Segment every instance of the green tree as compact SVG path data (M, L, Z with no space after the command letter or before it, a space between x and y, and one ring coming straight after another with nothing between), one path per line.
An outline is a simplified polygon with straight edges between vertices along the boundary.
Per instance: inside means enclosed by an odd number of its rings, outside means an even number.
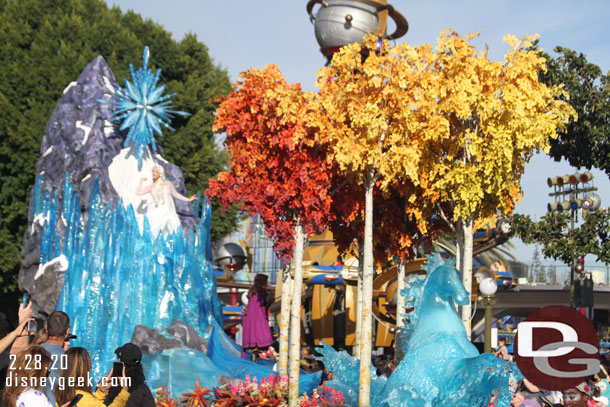
M575 167L598 168L610 176L610 141L608 137L610 131L610 76L603 73L600 67L588 61L584 54L558 46L553 50L559 55L555 57L548 54L542 54L547 60L548 69L546 73L541 74L542 81L550 85L563 85L569 96L568 102L576 111L578 116L571 119L564 131L559 132L558 138L550 140L550 154L557 162L563 158Z
M132 12L123 13L116 7L110 9L102 0L0 0L0 62L3 67L0 72L0 175L3 184L0 193L0 244L3 249L0 253L0 292L14 290L20 261L20 251L26 226L29 198L35 177L35 167L39 154L41 138L50 115L66 86L77 77L89 62L98 55L103 56L119 80L128 76L129 63L140 61L144 44L151 47L151 66L163 68L162 76L169 92L177 92L174 102L176 109L189 112L193 116L176 119L173 123L176 133L167 133L158 141L164 148L165 157L182 168L187 188L192 191L203 191L208 187L208 179L226 167L226 158L215 144L211 126L217 103L213 99L230 91L230 81L226 71L213 63L204 44L198 42L195 35L190 34L178 42L159 25ZM213 213L212 239L224 235L235 226L236 212L232 207L221 219L219 210Z
M579 258L587 254L597 255L597 260L606 264L610 264L610 212L603 210L590 212L578 227L571 228L571 213L550 212L539 221L533 221L529 215L513 214L511 225L516 236L520 238L525 244L541 244L544 258L550 258L564 262L566 265L573 266Z

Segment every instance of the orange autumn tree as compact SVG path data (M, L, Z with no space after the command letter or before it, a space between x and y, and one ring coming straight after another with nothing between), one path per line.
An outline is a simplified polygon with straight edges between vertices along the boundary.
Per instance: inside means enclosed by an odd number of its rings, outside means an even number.
M301 90L300 85L289 84L275 65L269 65L262 70L254 68L242 73L232 92L220 102L213 130L227 134L224 144L229 156L229 171L219 174L217 181L210 180L210 194L221 198L224 205L240 202L242 210L259 214L274 245L275 252L286 260L290 260L294 256L294 283L293 292L282 295L282 305L286 306L288 299L292 301L290 314L289 393L291 404L296 403L299 393L300 319L302 280L302 262L305 237L327 223L331 200L329 192L331 176L334 172L333 165L326 160L325 144L314 142L304 121L312 95ZM285 374L288 325L284 315L280 323L281 332L280 351L280 374ZM289 287L289 282L283 285Z

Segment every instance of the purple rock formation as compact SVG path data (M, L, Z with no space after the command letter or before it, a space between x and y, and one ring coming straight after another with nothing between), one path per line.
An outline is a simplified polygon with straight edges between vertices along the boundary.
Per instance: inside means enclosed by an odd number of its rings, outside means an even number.
M120 132L117 123L110 121L112 114L109 104L103 103L99 100L107 100L118 86L114 75L103 58L98 55L83 71L77 81L69 84L49 119L42 141L39 158L36 169L37 176L44 179L43 189L49 191L54 189L60 191L58 197L61 208L65 173L79 195L81 204L81 210L86 220L92 188L97 176L103 202L116 207L119 201L119 196L113 187L108 174L108 166L123 147L126 132ZM28 221L29 226L24 237L21 268L19 274L19 288L32 294L36 316L43 317L54 308L61 289L59 284L52 291L43 281L56 278L60 280L60 276L47 276L36 285L34 278L40 265L41 224L33 219L33 189L31 193ZM165 171L166 177L180 193L187 194L181 170L173 164L159 160ZM192 205L182 201L175 201L176 207L183 228L188 229L193 227L197 222ZM162 150L158 144L158 153L162 155Z

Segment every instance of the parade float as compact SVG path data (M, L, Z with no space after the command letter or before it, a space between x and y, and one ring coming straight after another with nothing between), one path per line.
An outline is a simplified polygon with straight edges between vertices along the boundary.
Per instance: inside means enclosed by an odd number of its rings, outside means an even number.
M131 77L121 88L101 55L91 62L76 81L69 84L50 118L42 143L36 182L31 194L29 227L25 242L26 252L20 275L20 284L31 297L36 315L42 320L55 309L65 311L71 318L71 330L78 338L73 345L86 347L92 355L94 378L105 374L115 357L114 350L126 342L138 343L145 354L143 360L151 387L166 386L177 395L193 386L195 379L210 388L235 379L244 380L248 376L263 378L272 374L271 366L263 366L241 359L241 348L229 339L223 331L222 305L217 296L210 240L211 208L207 199L187 198L180 169L164 159L154 138L170 127L171 116L187 114L171 110L171 95L164 95L165 86L159 84L161 70L155 72L148 66L149 50L145 47L142 67L136 70L131 66ZM319 374L302 376L302 390L311 392L319 383Z

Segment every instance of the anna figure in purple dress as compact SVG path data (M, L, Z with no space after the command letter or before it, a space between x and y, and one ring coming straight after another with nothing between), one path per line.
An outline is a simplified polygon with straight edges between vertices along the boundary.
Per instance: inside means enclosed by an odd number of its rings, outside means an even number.
M248 303L244 309L242 320L243 333L242 336L242 349L250 351L252 360L255 362L258 358L258 353L259 349L268 347L273 343L267 313L267 311L273 300L266 289L268 276L263 274L256 274L254 282L248 293Z

